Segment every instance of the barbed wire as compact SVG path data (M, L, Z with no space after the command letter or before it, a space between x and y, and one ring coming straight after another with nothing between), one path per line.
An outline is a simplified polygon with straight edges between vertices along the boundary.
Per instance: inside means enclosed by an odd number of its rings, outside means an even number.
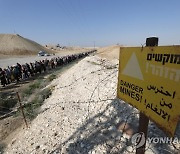
M101 90L100 88L104 87L102 86L103 82L105 87L108 86L108 82L112 82L113 77L117 77L117 72L118 72L117 68L112 68L112 70L102 79L99 78L98 82L93 89L93 90L88 89L91 92L89 97L90 98L85 101L59 101L56 103L50 105L49 108L45 108L44 110L47 110L62 104L64 103L69 104L73 102L73 103L80 104L87 104L87 115L85 118L87 122L88 118L89 120L91 115L90 112L90 107L92 103L97 103L101 102L102 103L100 107L98 108L101 108L106 105L104 104L107 103L107 105L111 104L107 101L112 101L110 102L117 100L119 101L119 99L117 99L115 94L116 92L116 87L112 93L112 95L104 99L101 99L100 94ZM109 144L108 141L104 142L109 148L110 149L110 153L113 153L113 150L119 151L120 150L118 146L118 144L120 144L125 143L127 147L128 145L126 141L124 141L125 139L124 135L126 134L126 125L127 125L130 118L139 114L139 112L134 112L132 113L131 113L122 119L121 118L122 122L124 119L124 126L123 126L120 138L120 140L113 145ZM75 84L83 78L84 78L90 74L98 72L107 70L108 69L103 67L105 66L102 66L103 68L91 72L74 80L74 81L67 85L59 87L61 89L69 87ZM146 152L149 148L153 153L157 153L156 152L151 146L151 144L149 144L147 148L146 146ZM26 111L27 114L33 116L37 116L37 114ZM93 96L95 95L95 92L97 92L97 100L93 100ZM20 107L18 107L6 115L8 115L14 111L17 110L15 111L19 110ZM69 141L67 140L60 145L61 148L63 146ZM173 143L174 151L175 152L180 149L178 149ZM55 123L57 122L57 121L51 118L51 121ZM162 149L165 150L166 152L173 153L167 149ZM103 113L99 115L102 115L104 113L99 110L98 114L99 112ZM123 149L127 152L131 152L126 149ZM42 103L38 103L36 104L42 105ZM23 104L24 107L27 104ZM133 147L133 145L129 145L132 147ZM100 116L97 118L101 118ZM43 112L42 110L40 113ZM62 121L61 121L62 123L64 122ZM1 120L1 116L0 118Z

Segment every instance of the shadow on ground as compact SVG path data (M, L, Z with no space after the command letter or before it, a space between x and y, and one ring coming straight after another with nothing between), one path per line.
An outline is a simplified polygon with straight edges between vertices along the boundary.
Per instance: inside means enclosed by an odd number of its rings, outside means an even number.
M108 104L105 110L86 120L86 122L81 126L63 143L58 146L59 147L50 153L60 152L66 154L75 154L108 153L106 154L113 153L111 154L135 153L135 147L132 145L131 138L132 135L137 132L139 119L138 116L138 111L126 103L118 99L114 99L110 104ZM165 154L170 152L175 153L174 150L170 149L169 144L155 144L157 145L152 145L146 148L153 153L161 153ZM166 135L153 124L151 124L153 130L149 129L148 133L152 131L153 135L158 136L164 136Z
M4 143L0 143L0 154L3 154L4 152L4 150L6 146Z

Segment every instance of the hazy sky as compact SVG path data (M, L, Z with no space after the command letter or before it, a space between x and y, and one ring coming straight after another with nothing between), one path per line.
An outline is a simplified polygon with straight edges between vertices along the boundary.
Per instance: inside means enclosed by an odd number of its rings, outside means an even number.
M120 43L118 44L138 46L145 43L146 37L155 36L159 36L159 45L169 45L180 44L180 0L0 0L0 33L17 33L27 38L34 40L43 45L49 43L64 45L94 46L93 45L95 41L96 46L105 46Z

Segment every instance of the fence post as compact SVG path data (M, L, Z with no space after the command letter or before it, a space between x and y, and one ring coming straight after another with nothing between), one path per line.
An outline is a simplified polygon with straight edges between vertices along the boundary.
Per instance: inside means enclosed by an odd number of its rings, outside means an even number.
M25 115L23 109L23 108L20 97L18 92L16 92L20 106L20 107L23 117L26 127L28 128L28 126Z
M145 152L146 145L147 133L149 121L149 119L146 115L141 112L140 111L139 120L139 125L138 132L143 132L145 137L145 141L144 145L136 149L136 154L144 154ZM153 47L151 46L158 46L158 38L156 37L149 37L151 38L146 38L146 44L147 48L149 46Z

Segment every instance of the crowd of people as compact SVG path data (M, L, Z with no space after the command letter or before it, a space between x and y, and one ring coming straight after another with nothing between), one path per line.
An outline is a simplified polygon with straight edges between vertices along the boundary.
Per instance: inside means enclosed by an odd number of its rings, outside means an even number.
M96 51L97 50L92 50L92 51L76 54L60 57L52 58L49 60L47 59L33 62L28 64L29 63L22 64L22 65L18 63L17 64L12 66L7 66L9 67L2 69L1 67L0 70L0 78L2 86L4 87L9 84L13 82L17 82L17 84L20 80L24 80L29 78L39 73L40 74L47 71L55 68L69 63L77 59L82 58L90 54L91 53Z

